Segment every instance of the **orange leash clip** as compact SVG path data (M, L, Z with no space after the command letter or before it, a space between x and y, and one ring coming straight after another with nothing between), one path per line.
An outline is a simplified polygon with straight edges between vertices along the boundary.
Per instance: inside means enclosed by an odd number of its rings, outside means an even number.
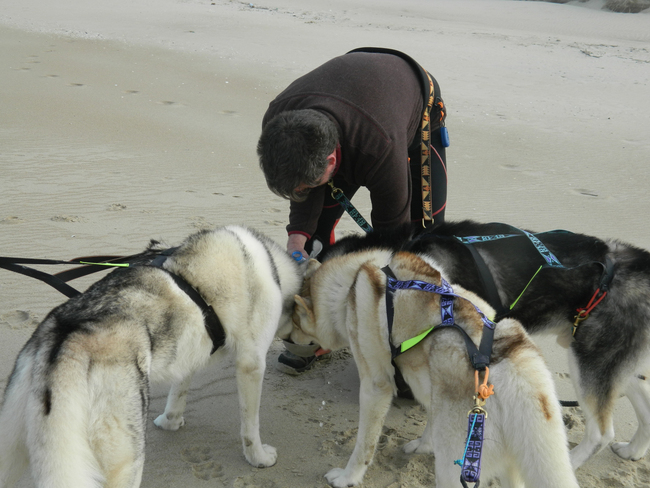
M488 385L489 372L489 368L487 366L485 369L485 377L483 383L479 385L479 372L477 369L475 372L475 388L477 399L480 399L484 405L486 399L494 394L494 385Z

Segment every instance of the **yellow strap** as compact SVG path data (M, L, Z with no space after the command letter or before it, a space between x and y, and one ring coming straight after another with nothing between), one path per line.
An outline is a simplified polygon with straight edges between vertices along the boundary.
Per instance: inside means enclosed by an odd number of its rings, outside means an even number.
M91 262L79 261L79 264L88 265L104 266L115 267L130 267L129 263L97 263Z
M401 343L400 348L400 352L402 353L418 344L420 342L436 327L434 326L423 332L415 337Z

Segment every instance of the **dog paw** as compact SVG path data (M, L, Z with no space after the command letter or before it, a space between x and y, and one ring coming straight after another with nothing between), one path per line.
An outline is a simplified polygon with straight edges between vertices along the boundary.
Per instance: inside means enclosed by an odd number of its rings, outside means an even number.
M645 452L639 453L634 451L631 446L631 443L616 442L611 444L611 448L613 452L623 459L628 460L636 461L640 459L644 456Z
M403 449L405 453L410 454L414 453L417 454L433 454L433 447L423 442L421 437L405 444Z
M154 420L154 424L158 427L164 430L176 431L186 423L183 416L174 417L173 419L169 419L166 414L162 414Z
M361 480L355 480L350 477L345 469L339 468L334 468L328 472L325 476L328 482L332 487L337 488L353 487L359 484Z
M252 465L260 468L273 466L277 460L277 452L275 447L269 445L263 444L261 451L252 452L248 452L246 449L244 453L248 462Z

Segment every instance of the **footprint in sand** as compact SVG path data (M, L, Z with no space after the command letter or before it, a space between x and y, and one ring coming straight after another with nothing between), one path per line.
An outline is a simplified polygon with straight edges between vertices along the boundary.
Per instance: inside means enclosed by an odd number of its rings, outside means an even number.
M213 457L212 449L208 446L196 446L187 448L181 450L181 459L186 462L193 464L203 463L212 459Z
M128 206L118 203L114 203L116 204L112 204L106 209L109 211L121 211L126 209L127 207Z
M191 217L191 223L190 225L194 228L201 230L208 229L215 227L215 225L207 220L207 219L201 216L194 216L196 217Z
M16 216L9 216L2 219L0 219L0 224L18 224L23 223L26 221Z
M209 462L198 464L192 465L192 472L195 477L202 480L207 481L214 478L221 478L224 474L222 465L214 461L209 461Z
M277 488L278 486L274 481L266 479L260 479L258 476L251 475L247 476L239 477L233 482L233 488Z
M193 447L186 448L181 451L181 459L186 462L192 464L192 472L195 477L202 480L207 481L213 478L218 478L223 476L223 469L222 465L212 460L214 456L211 448L207 446L195 446Z
M50 219L51 221L60 222L82 222L86 220L82 217L76 216L60 215L56 215L58 216L55 216Z
M8 327L15 330L21 329L34 328L38 323L38 319L31 311L15 310L0 315L0 325Z

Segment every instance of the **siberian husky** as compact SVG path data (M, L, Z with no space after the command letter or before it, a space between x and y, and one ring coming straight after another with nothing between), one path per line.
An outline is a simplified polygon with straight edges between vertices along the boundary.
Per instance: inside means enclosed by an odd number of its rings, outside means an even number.
M288 334L294 295L303 281L300 266L276 243L244 227L230 226L194 234L169 253L151 246L138 265L115 271L50 312L20 352L6 389L0 417L0 488L12 486L29 464L38 488L139 487L142 475L149 386L151 381L169 381L173 383L164 413L154 421L157 426L174 431L184 424L183 412L192 374L209 363L234 355L240 408L242 449L248 462L260 468L276 463L276 449L261 442L259 431L259 412L266 353L276 333ZM206 326L215 324L221 322L225 338Z
M425 234L410 236L406 233L372 233L361 236L349 236L336 243L322 259L362 249L376 248L403 249L426 257L451 281L475 293L501 311L497 316L517 319L530 334L556 334L559 345L568 348L570 373L586 423L584 439L571 452L572 466L576 469L614 440L613 412L615 400L627 395L637 415L638 428L630 442L611 443L612 450L623 459L638 460L644 456L650 444L650 310L650 253L626 243L563 231L553 231L535 235L564 267L547 266L537 272L545 261L525 233L509 225L496 223L485 224L469 221L446 223ZM493 279L496 296L490 297L470 247L458 239L472 237L474 250L480 255ZM586 308L598 289L608 293L593 309L586 320L580 322L574 330L578 309Z
M399 290L393 294L393 329L389 335L386 305L387 277L381 268L388 264L397 280L416 280L441 286L441 274L422 259L411 253L374 250L347 254L329 259L322 264L310 260L302 292L296 298L291 340L301 345L315 340L324 348L333 350L350 346L360 375L360 418L356 445L345 469L335 468L325 475L333 487L346 487L360 484L371 462L391 400L396 389L390 344L400 344L433 326L437 327L421 342L394 359L417 400L428 410L428 421L421 438L405 444L405 451L435 455L436 486L446 487L458 485L461 470L453 461L462 457L468 431L468 413L474 406L474 370L470 364L466 343L459 331L441 327L440 295L421 291ZM489 380L494 386L494 395L487 400L483 449L481 481L499 476L502 486L515 487L578 488L570 462L564 425L552 378L539 351L517 320L505 319L496 324ZM468 299L456 298L453 304L455 322L475 344L481 341L485 323L473 304L488 314L492 313L489 305L472 293L452 284L455 293Z

